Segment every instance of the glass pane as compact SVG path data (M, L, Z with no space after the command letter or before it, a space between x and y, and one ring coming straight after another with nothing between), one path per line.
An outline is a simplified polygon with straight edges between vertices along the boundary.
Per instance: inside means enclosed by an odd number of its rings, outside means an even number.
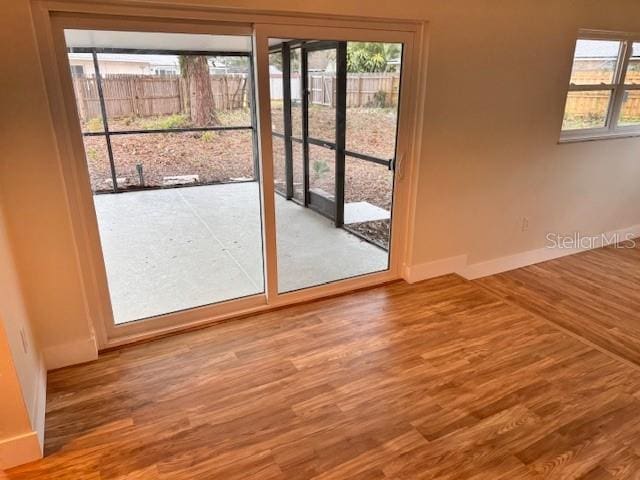
M166 187L181 185L197 185L255 180L251 130L219 131L112 135L111 140L119 189Z
M335 142L335 123L336 119L335 100L335 92L336 80L335 76L336 66L336 49L328 49L308 52L308 60L309 116L309 136L313 138Z
M72 75L72 79L78 114L80 121L82 132L103 132L104 130L95 74L93 59L92 55L88 53L68 53L68 58Z
M347 47L348 63L347 83L346 146L347 150L365 154L385 159L392 159L395 153L396 130L399 92L402 45L371 42L349 42ZM371 57L378 62L370 62Z
M71 30L64 30L69 49L87 48L108 49L109 53L98 53L108 121L112 131L126 130L131 133L110 134L118 193L112 193L113 184L104 136L84 136L86 160L93 192L95 208L114 320L118 324L257 294L264 292L260 195L254 163L253 132L251 125L249 60L252 39L248 36ZM102 117L95 75L90 68L92 55L69 53L80 117L85 131L103 128L101 122L92 119ZM150 133L137 131L218 126L247 126L247 129ZM222 57L189 54L194 51L220 51L231 47L247 56Z
M607 114L611 97L611 91L607 90L601 91L572 91L568 93L566 102L562 130L568 130L579 129L600 128L605 127Z
M577 40L570 83L575 85L596 84L609 84L613 83L621 42L617 41L579 39Z
M301 142L293 141L293 197L299 202L289 201L281 195L276 195L276 228L279 292L286 292L311 287L365 274L382 271L388 268L388 250L393 174L386 166L352 158L346 159L345 190L345 223L336 222L336 191L336 150L308 142L307 166L303 154L305 146ZM294 137L302 138L302 109L297 94L300 88L300 80L306 76L309 82L308 96L309 102L308 120L310 137L332 144L336 138L336 83L337 48L313 50L314 42L306 40L308 70L303 73L299 49L293 49L291 54L292 128ZM395 148L397 85L391 86L392 79L388 86L394 92L382 101L383 94L372 94L370 99L363 97L360 105L350 104L347 114L347 137L364 153L374 153L391 159ZM280 159L280 146L276 147L274 142L274 159L277 177L281 176ZM389 70L390 76L399 77L400 64L398 60ZM304 170L308 171L309 190L305 192ZM357 92L343 92L354 103ZM280 44L281 40L272 39L270 45ZM349 121L355 124L349 131ZM369 135L377 138L370 142ZM309 205L304 206L305 196ZM374 103L373 96L380 102Z
M83 136L85 152L85 158L87 163L92 191L95 193L100 192L110 192L113 188L113 184L105 137L103 136Z
M625 91L624 94L618 125L625 126L640 125L640 90L632 90L630 91Z
M178 128L251 125L249 103L249 63L247 57L211 57L207 56L109 53L99 53L98 57L108 122L111 131L132 130L164 130ZM97 88L94 97L97 102Z
M388 250L390 237L390 223L393 187L393 171L386 166L363 160L350 157L346 157L345 202L345 224L348 229L356 232L376 245Z
M629 61L625 77L625 84L640 84L640 43L633 43L632 50L632 54Z

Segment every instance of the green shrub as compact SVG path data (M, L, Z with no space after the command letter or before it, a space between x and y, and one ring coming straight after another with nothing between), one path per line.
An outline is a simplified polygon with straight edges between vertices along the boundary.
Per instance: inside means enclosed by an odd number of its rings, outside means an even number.
M96 132L101 131L103 130L103 126L102 121L99 117L94 117L89 119L86 123L86 127L87 131L92 132Z
M313 170L315 175L318 179L320 178L326 173L330 170L326 162L322 160L316 160L313 164Z
M206 131L202 133L201 137L200 137L202 141L209 142L213 141L216 137L216 132L214 131Z
M149 129L154 129L161 130L179 128L184 128L189 126L189 122L188 118L184 115L178 114L173 114L166 116L158 117L146 120L144 123L144 128Z
M98 152L96 148L94 147L88 147L86 151L86 156L90 159L94 161L96 161L98 157Z

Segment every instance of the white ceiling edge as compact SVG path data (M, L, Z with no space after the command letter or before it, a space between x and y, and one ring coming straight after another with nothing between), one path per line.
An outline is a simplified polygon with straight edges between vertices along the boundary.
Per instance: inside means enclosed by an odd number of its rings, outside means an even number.
M64 33L67 47L72 48L101 48L126 49L181 51L243 52L251 53L251 36L225 35L191 34L177 33L145 32L107 31L90 30L66 29Z

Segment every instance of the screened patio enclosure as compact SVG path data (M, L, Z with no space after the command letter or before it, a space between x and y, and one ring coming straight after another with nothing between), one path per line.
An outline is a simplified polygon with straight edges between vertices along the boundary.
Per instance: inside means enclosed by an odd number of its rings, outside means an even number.
M400 83L399 62L397 75L373 74L359 71L357 66L349 67L348 52L355 42L270 39L272 131L276 172L275 185L276 192L288 200L315 211L330 219L336 227L345 229L376 245L388 250L395 160L395 147L397 131L397 111ZM379 110L384 110L384 128L378 128L371 123L380 120ZM372 232L358 227L372 224L378 228ZM399 51L398 62L401 56L401 46L397 45ZM376 180L366 185L368 179Z
M258 164L251 40L248 36L180 34L144 32L65 30L77 108L83 136L92 189L96 193L118 193L134 190L257 180ZM183 72L192 59L203 59L210 79L210 102L215 114L199 119L193 118L194 100L189 78ZM199 162L182 162L185 157L200 155L207 160ZM167 150L171 142L176 146L173 151L153 150L160 146ZM192 142L201 138L205 142Z
M65 30L68 56L105 269L113 320L116 325L207 305L265 294L262 203L252 44L250 36L85 30ZM389 245L400 71L376 75L347 69L348 42L269 40L274 67L271 73L271 106L277 239L278 292L285 293L389 269ZM208 102L207 115L201 115L202 104Z

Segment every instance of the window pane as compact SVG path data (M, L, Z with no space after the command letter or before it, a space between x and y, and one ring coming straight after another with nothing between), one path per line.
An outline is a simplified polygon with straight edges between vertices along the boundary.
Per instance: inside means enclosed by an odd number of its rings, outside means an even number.
M634 43L632 49L632 54L629 61L625 78L625 84L640 84L640 43Z
M570 83L575 85L596 84L609 84L613 83L616 66L621 42L617 41L589 40L577 40Z
M611 94L611 90L604 90L602 91L572 91L568 93L566 102L562 130L601 128L606 126L606 120Z
M634 90L630 91L625 91L623 95L623 100L618 125L623 126L640 125L640 90Z
M252 137L250 129L237 131L219 131L114 135L111 139L119 189L130 189L191 185L253 180L255 176L253 169Z
M86 167L91 186L111 306L115 325L239 298L264 292L260 190L254 165L254 141L251 123L249 63L251 48L251 37L157 32L65 30L64 35L70 52L68 58L84 140ZM72 51L89 46L98 48L99 72L94 71L93 56ZM106 109L104 128L112 127L111 136L105 136L101 119L104 114L97 91L102 84ZM192 52L217 52L231 49L242 53L232 56L200 55ZM191 128L230 125L246 128L223 130ZM140 130L164 130L160 133L144 133ZM112 158L107 153L107 144L112 147ZM180 127L187 127L187 132L176 131Z

